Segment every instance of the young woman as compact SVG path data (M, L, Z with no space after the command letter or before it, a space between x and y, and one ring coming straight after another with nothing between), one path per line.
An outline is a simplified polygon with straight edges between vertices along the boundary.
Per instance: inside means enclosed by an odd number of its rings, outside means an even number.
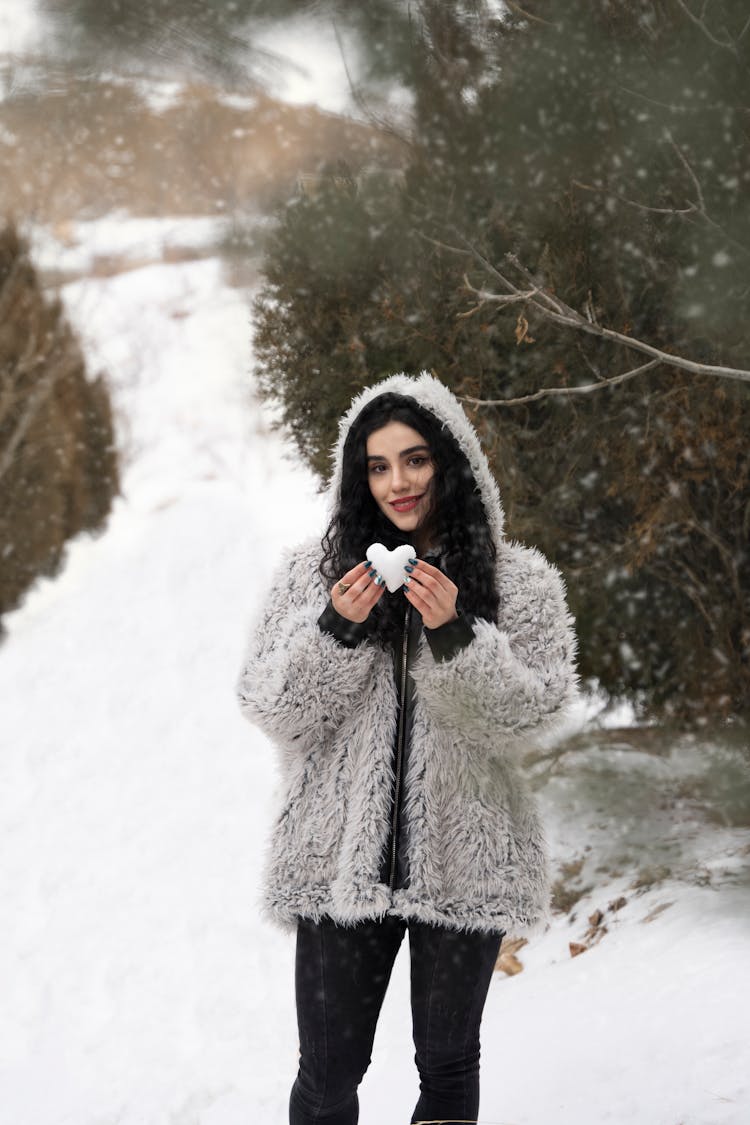
M479 1103L479 1025L503 934L529 935L546 926L549 908L548 856L532 796L516 764L517 750L530 736L558 725L576 695L575 636L560 574L538 551L507 540L497 486L473 429L455 397L436 378L395 375L361 392L339 425L327 533L285 554L256 627L238 688L242 710L279 746L281 773L280 809L266 855L261 909L268 919L296 937L296 998L300 1045L299 1071L290 1096L290 1125L354 1125L358 1119L358 1087L369 1064L376 1025L396 954L406 929L409 933L413 1030L421 1093L411 1121L476 1121ZM366 552L375 543L403 554L403 585L391 594Z

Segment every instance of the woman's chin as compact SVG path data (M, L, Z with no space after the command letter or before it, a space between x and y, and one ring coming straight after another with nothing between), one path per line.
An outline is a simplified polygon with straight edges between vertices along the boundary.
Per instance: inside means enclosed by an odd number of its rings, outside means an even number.
M417 513L410 512L394 515L388 514L389 521L401 532L410 534L418 531L422 521Z

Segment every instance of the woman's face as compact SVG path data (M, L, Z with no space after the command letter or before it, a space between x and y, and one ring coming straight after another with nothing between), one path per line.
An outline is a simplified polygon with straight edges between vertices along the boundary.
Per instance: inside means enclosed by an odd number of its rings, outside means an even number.
M391 421L368 436L366 449L368 480L370 491L377 505L390 521L404 532L412 532L423 525L430 512L432 497L432 484L435 468L430 449L420 433L402 422Z

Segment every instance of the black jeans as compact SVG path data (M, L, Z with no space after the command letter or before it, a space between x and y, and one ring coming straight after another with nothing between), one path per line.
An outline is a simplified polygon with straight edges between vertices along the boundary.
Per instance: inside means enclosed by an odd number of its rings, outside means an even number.
M376 1026L395 958L407 926L409 930L413 1035L421 1094L410 1121L476 1121L479 1107L480 1022L503 934L459 931L387 915L381 920L361 922L352 927L339 926L327 917L319 923L298 919L295 982L300 1048L299 1071L290 1095L289 1125L357 1125L359 1111L357 1089L369 1065Z

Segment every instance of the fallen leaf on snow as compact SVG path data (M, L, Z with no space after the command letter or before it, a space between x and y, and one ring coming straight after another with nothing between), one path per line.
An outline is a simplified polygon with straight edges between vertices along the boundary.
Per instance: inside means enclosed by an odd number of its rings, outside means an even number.
M670 906L673 905L673 901L663 903L658 905L645 916L642 920L644 922L650 922Z
M524 938L508 939L504 938L501 947L500 952L495 965L495 970L499 970L510 976L515 975L523 970L523 964L515 955L522 947L528 943L528 939Z

